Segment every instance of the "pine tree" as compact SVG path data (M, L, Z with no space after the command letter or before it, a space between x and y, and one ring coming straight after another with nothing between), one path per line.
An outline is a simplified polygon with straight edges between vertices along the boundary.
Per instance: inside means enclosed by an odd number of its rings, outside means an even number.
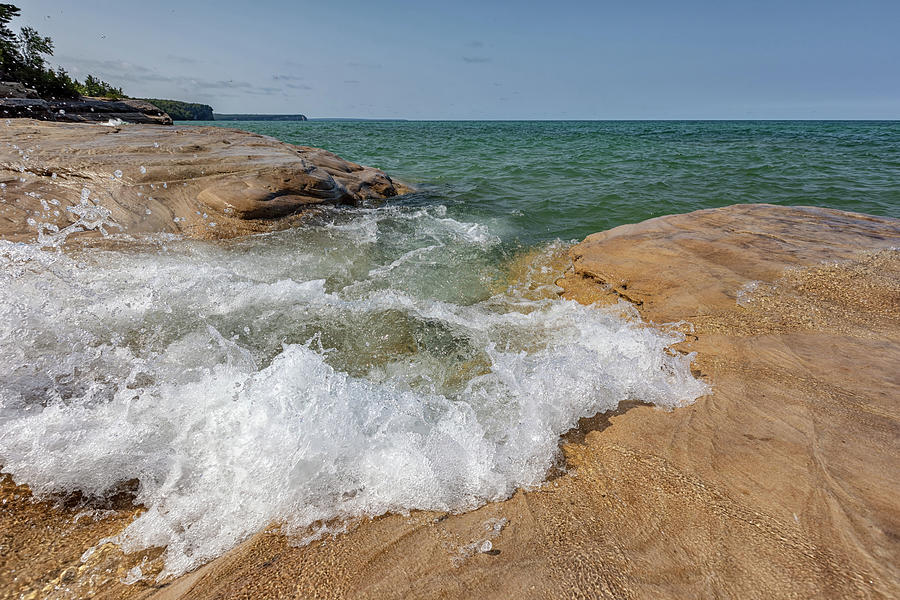
M5 78L9 77L18 67L21 63L21 58L18 48L18 40L15 34L8 26L11 20L20 15L20 9L12 4L0 4L0 74Z

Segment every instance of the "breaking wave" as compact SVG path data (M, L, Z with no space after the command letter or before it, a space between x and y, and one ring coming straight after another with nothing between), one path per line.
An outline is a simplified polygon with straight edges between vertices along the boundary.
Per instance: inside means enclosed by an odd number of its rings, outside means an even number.
M137 481L136 502L148 508L112 541L129 551L165 545L163 578L192 569L275 522L306 540L343 519L419 509L459 511L508 496L516 489L540 484L558 456L559 436L584 417L615 409L621 401L637 400L668 408L690 403L707 389L690 374L690 357L666 351L681 335L647 326L625 305L604 310L558 299L544 268L515 282L501 264L509 252L487 225L452 220L443 206L326 210L306 227L224 243L175 240L133 243L128 249L81 249L66 254L0 241L0 465L39 495L77 491L99 498L116 492L125 481ZM548 255L565 249L557 243L543 249Z

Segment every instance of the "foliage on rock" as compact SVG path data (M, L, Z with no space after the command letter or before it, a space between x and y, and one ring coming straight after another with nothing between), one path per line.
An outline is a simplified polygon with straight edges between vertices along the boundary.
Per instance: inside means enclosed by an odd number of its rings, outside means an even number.
M82 96L98 96L112 98L124 98L123 90L89 75L83 84L74 79L61 67L54 69L46 63L46 58L53 55L54 46L51 38L40 35L38 31L31 27L22 27L17 35L9 26L10 22L22 13L16 5L2 3L0 7L0 80L18 82L36 90L42 97L67 99Z
M168 114L174 120L194 121L192 120L210 121L214 120L213 109L211 106L205 104L191 103L173 100L159 99L142 99L157 107Z

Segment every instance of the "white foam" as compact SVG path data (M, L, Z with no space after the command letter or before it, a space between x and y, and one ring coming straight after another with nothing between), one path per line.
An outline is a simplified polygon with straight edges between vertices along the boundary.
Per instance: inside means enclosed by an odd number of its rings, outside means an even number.
M558 455L559 436L583 417L613 409L623 400L640 400L668 408L690 402L707 390L689 374L690 358L665 351L680 335L647 327L618 309L605 310L560 300L527 300L518 294L483 295L478 302L440 300L421 290L446 288L423 265L477 249L479 262L461 263L451 289L495 259L468 225L427 209L391 209L353 211L343 221L226 244L172 241L164 251L84 251L73 257L0 241L0 465L39 495L76 490L103 497L128 480L139 480L136 500L148 509L113 540L127 551L165 545L165 576L183 574L275 522L306 540L342 519L417 509L461 511L540 483Z
M754 300L754 294L757 290L761 282L754 280L746 282L737 292L736 297L736 303L740 306L745 308L751 305Z

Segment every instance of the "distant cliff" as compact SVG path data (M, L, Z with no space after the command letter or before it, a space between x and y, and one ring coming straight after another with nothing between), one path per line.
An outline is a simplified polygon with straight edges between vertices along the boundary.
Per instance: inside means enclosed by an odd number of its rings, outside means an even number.
M162 99L149 99L142 99L150 103L159 108L170 116L174 120L200 120L209 121L214 120L213 113L213 108L209 105Z
M307 121L307 116L300 114L294 114L292 115L286 114L222 114L216 113L213 118L218 121Z

